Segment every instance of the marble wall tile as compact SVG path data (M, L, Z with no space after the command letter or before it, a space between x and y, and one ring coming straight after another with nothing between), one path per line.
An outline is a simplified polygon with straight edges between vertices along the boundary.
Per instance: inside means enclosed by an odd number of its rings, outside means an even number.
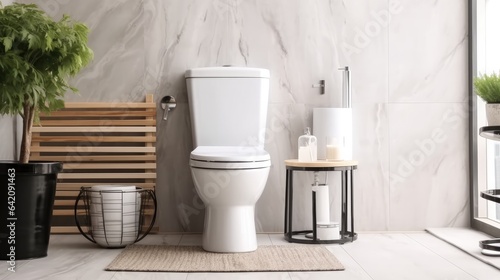
M451 0L439 1L426 0L420 1L398 0L401 4L400 16L394 18L390 25L389 46L389 102L467 102L467 44L468 40L467 27L467 1L455 1Z
M154 92L158 95L174 95L179 103L187 103L184 75L186 69L211 65L222 65L221 56L221 43L226 33L226 19L217 12L212 1L170 1L144 0L145 31L144 35L146 60L145 71L145 89L150 92Z
M272 159L272 165L266 188L256 206L256 229L261 232L283 232L285 173L284 160L297 157L297 140L306 126L312 126L312 108L340 106L342 73L337 68L347 65L351 67L353 86L354 157L360 162L355 179L355 216L357 230L390 230L397 229L420 230L428 226L458 226L466 223L463 207L467 207L467 160L466 117L442 116L450 108L462 108L466 99L465 77L466 73L466 3L452 1L364 0L341 1L337 0L302 1L298 0L213 0L207 1L179 0L59 1L34 0L52 16L59 17L64 13L84 22L91 28L90 44L95 53L94 62L73 80L73 85L80 89L81 95L67 95L67 101L140 101L146 92L154 92L156 102L165 95L174 95L179 103L166 122L159 120L157 128L158 175L156 188L159 201L159 227L164 232L201 232L203 228L204 207L194 188L189 167L189 154L192 150L191 127L184 73L189 68L210 66L231 65L267 68L271 70L270 98L265 146ZM420 167L402 183L394 184L391 175L399 170L399 155L406 156L415 149L414 140L428 137L436 125L445 129L454 127L445 145L437 145L425 168ZM310 187L313 174L296 172L297 195L294 220L297 227L311 227ZM331 196L332 215L336 217L338 177L332 173L327 181L332 187ZM326 82L326 95L311 86L323 78ZM399 102L428 102L424 104L393 104Z
M416 228L424 228L436 223L442 226L464 226L468 224L468 150L467 129L468 113L466 104L467 96L467 3L463 1L458 2L446 1L400 1L401 8L400 17L395 17L389 27L389 81L390 173L390 230L406 230Z
M61 18L63 14L68 14L75 20L83 22L90 28L89 44L94 53L94 61L84 69L72 81L72 85L80 90L78 95L70 94L66 95L65 99L69 101L103 101L113 102L142 101L144 97L143 77L145 64L143 1L125 0L108 0L104 1L90 0L83 3L76 3L68 1L43 1L21 1L25 3L36 3L51 16L56 19Z
M408 230L435 226L448 227L460 227L467 226L469 217L468 160L467 124L468 114L466 103L437 103L433 104L390 104L388 110L390 126L389 130L390 140L390 230Z
M250 1L241 1L241 13L236 13L233 25L235 35L241 37L241 42L249 52L245 62L248 66L257 66L270 68L273 78L271 85L270 103L293 103L315 105L335 103L340 103L340 97L337 93L341 88L336 86L334 79L340 80L340 75L336 77L330 74L338 65L332 57L337 56L331 31L334 26L330 16L329 2L323 1L312 2L280 0L282 1L258 1L254 4ZM318 83L323 78L327 83L326 94L322 96L318 94L318 89L312 88L312 84ZM236 52L233 58L238 59Z
M332 1L336 5L330 9L333 22L333 31L334 49L338 54L334 58L339 67L350 66L352 74L352 100L356 103L376 103L387 102L388 80L388 40L389 26L395 18L400 17L400 9L388 6L388 1L358 1ZM339 91L335 94L340 95L341 75L333 69L332 73L338 78L335 82ZM330 104L330 106L338 106L341 104Z
M167 121L161 121L157 126L157 160L158 164L157 177L157 185L156 189L158 201L159 213L158 223L163 231L177 232L184 231L202 232L204 207L195 191L189 166L189 155L192 150L191 133L188 104L184 103L180 103L170 113ZM159 109L157 119L160 120L163 113Z
M353 157L360 162L354 178L354 188L355 222L356 228L363 230L388 230L391 211L390 204L389 175L389 155L390 151L389 120L387 105L386 103L362 104L353 103Z

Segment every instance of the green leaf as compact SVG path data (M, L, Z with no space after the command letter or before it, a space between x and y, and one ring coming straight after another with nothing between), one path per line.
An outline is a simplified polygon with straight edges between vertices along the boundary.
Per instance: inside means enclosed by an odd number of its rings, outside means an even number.
M500 76L493 72L491 75L485 74L479 77L475 78L473 83L476 94L483 99L486 103L500 103Z
M4 36L3 41L5 52L8 52L12 47L12 38L6 37L5 38Z
M69 79L80 72L83 68L89 64L93 58L93 52L88 46L88 37L89 29L85 24L73 21L67 14L59 21L55 21L34 4L24 4L14 3L0 9L0 43L4 46L0 48L0 114L23 114L24 106L26 102L35 106L35 112L43 110L49 111L61 108L65 93L69 91L76 91L69 83Z

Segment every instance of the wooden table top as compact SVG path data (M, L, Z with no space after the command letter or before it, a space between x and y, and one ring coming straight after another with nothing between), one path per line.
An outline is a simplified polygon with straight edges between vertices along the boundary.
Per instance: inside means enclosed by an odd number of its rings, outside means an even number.
M299 162L298 159L287 159L289 160L285 160L285 162L286 166L297 167L320 167L318 168L325 167L339 167L356 166L358 165L358 161L353 160L339 161L335 161L319 160L312 162Z

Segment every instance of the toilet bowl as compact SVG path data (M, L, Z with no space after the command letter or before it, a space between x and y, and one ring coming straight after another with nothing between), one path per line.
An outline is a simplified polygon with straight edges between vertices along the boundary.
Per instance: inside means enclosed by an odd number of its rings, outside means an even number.
M214 146L198 146L191 154L190 164L192 175L196 190L205 205L205 217L203 237L203 250L214 252L249 252L257 249L257 243L254 217L255 205L264 190L270 167L270 155L262 149L256 147Z

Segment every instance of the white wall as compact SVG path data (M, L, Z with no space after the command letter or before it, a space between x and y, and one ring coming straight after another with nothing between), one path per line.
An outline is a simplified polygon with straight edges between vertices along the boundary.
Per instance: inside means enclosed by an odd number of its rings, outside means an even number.
M1 145L0 152L0 160L17 160L17 156L15 150L15 139L16 141L15 135L16 131L14 118L9 116L0 116L0 131L2 132L0 136L0 141Z
M348 1L233 0L189 1L184 0L104 1L95 0L63 2L37 0L39 4L55 17L65 13L87 23L92 30L90 43L95 53L95 61L73 82L82 94L68 96L67 100L110 101L140 100L146 90L154 92L157 100L166 95L174 95L179 105L170 115L167 123L158 121L158 179L157 191L160 202L160 226L163 231L201 231L203 227L203 209L193 187L188 162L189 154L192 149L189 112L183 75L188 68L226 64L268 68L272 72L266 149L271 155L273 163L266 188L256 208L258 231L281 232L283 228L285 169L283 160L297 157L297 139L306 126L312 126L312 107L340 106L341 73L336 69L348 64L353 71L354 154L360 163L355 179L355 217L357 230L421 230L427 227L464 226L468 225L467 56L467 1L356 0ZM312 175L301 174L296 177L297 191L296 225L307 227L310 223L310 191L307 186L312 182ZM321 79L326 79L326 94L322 96L310 86ZM331 174L329 182L333 186L339 179Z
M2 143L2 147L0 150L0 160L14 160L16 155L14 151L15 148L14 143L14 119L9 116L0 116L0 131L7 133L1 133L0 138L0 143ZM2 5L5 6L12 4L15 1L11 0L2 0Z

